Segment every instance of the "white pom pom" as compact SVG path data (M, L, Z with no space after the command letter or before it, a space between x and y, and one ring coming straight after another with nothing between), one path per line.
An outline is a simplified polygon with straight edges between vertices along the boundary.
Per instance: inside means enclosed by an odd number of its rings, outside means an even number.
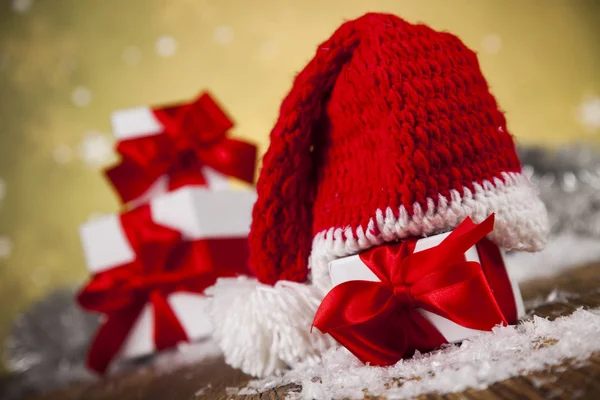
M336 343L329 335L323 335L316 329L310 332L311 325L316 311L323 297L323 293L314 286L288 281L278 281L275 286L264 285L252 278L220 278L216 284L205 291L208 296L212 297L210 311L214 326L214 338L219 344L228 364L250 375L261 377L279 373L287 367L292 367L302 361L318 358L323 351Z

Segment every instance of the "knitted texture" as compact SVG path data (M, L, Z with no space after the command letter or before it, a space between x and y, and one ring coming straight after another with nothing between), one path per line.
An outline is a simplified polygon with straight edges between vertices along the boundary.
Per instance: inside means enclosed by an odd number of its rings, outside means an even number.
M255 205L250 236L250 266L260 281L269 285L281 280L304 282L308 277L308 259L316 236L332 229L341 230L339 240L356 239L357 231L375 238L370 244L358 246L356 250L381 242L380 224L372 223L380 213L393 213L385 217L395 223L416 213L423 214L447 207L449 203L480 191L482 198L500 188L520 182L521 167L504 116L490 92L475 55L454 35L435 31L424 25L414 25L390 14L368 14L358 19L344 23L329 39L319 46L315 56L297 77L290 92L283 102L278 120L271 134L271 144L263 160L263 166L257 185L258 199ZM545 211L533 192L528 189L513 199L533 203L532 210L517 207L519 212L503 220L509 235L511 226L526 225L527 212L532 212L537 220L531 224L536 236L544 234ZM412 224L409 232L402 226L395 230L401 233L386 240L432 233L426 227ZM460 222L441 215L436 227L442 230L450 229ZM539 244L538 240L535 245L512 246L535 251ZM458 210L453 215L462 216L471 213ZM497 204L509 204L512 198L508 197ZM518 176L508 182L506 176Z

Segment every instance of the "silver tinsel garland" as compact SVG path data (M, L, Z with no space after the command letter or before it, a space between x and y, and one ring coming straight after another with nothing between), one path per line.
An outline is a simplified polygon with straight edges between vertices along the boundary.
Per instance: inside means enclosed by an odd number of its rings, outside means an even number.
M521 148L519 152L524 171L539 188L541 197L548 209L553 234L568 232L584 236L600 237L600 154L593 146L571 146L552 151L539 148Z
M30 309L15 318L11 331L4 344L4 357L5 365L11 373L5 388L0 387L0 400L10 400L66 386L75 383L92 382L98 377L85 367L86 352L99 324L99 316L84 312L74 301L76 293L75 288L62 288L54 291L41 300L33 304ZM114 363L113 372L117 373L134 369L137 365L146 363L152 356L131 360L118 360Z
M5 358L7 366L13 373L13 377L3 400L20 397L24 394L56 388L73 382L92 379L92 375L84 369L85 352L98 323L96 318L81 311L73 302L74 290L64 289L56 291L21 315L15 320L11 333L5 344ZM568 232L583 236L600 238L600 154L593 147L579 146L563 148L555 151L531 147L523 147L518 150L525 171L539 188L541 197L548 209L554 235Z
M75 289L64 288L54 291L15 319L9 335L4 344L4 358L6 366L12 374L0 400L14 399L41 391L49 390L75 382L90 380L92 376L84 366L85 355L89 341L98 325L97 317L83 312L74 302Z

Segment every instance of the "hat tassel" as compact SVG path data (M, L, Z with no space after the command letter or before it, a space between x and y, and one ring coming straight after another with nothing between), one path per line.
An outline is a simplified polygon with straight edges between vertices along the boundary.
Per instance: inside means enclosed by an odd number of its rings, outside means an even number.
M317 331L310 332L310 324L324 295L319 289L314 286L288 281L279 281L273 286L263 284L252 278L239 277L237 278L222 278L205 292L211 299L210 313L214 324L213 338L218 342L228 364L252 376L262 377L280 373L287 368L312 358L316 359L325 350L334 345L335 341L328 335L324 335Z

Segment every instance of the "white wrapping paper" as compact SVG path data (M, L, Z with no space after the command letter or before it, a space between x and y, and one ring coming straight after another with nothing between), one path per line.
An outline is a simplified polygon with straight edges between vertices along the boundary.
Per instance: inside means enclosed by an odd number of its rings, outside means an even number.
M377 282L380 281L376 276L362 261L358 255L354 255L330 262L329 267L330 275L333 285L337 285L352 280L361 280ZM422 309L417 310L438 329L448 342L458 342L481 332L477 330L467 328L459 325L443 317ZM417 243L415 247L415 253L420 251L436 246L444 240L450 234L450 232L421 239ZM510 280L519 319L525 315L525 311L520 291L517 282L508 275ZM465 258L469 261L480 262L477 248L473 245L465 254Z

